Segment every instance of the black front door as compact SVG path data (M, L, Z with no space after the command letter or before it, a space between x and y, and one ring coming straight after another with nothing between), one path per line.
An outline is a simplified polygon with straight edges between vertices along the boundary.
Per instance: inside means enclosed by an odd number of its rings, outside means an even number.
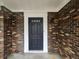
M29 22L29 27L28 25L29 29L29 50L43 50L43 18L41 17L30 17L28 18Z

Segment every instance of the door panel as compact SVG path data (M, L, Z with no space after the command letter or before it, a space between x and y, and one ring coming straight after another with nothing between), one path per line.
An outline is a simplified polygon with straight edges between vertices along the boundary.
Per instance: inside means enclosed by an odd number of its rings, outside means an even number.
M35 18L37 17L31 17L27 20L29 20L29 27L28 25L29 29L29 50L43 50L43 19L44 18L40 17Z

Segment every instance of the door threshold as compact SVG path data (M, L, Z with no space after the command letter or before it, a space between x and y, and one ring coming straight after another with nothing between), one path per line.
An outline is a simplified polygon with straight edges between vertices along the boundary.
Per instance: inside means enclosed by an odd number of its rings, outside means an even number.
M29 51L27 52L25 53L46 53L48 52L40 51Z

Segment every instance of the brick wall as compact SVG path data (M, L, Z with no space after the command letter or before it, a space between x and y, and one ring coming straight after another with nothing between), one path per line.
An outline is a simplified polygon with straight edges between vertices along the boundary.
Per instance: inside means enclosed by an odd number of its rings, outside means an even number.
M72 0L58 12L57 11L56 16L53 17L53 14L52 17L48 17L49 18L48 22L49 20L49 52L57 53L61 55L63 58L64 59L79 59L79 4L76 3L79 3L79 1L77 0ZM48 14L50 16L51 12Z
M4 59L4 29L3 18L4 18L2 12L0 10L0 59Z
M20 52L18 53L22 52L21 53L24 52L24 16L23 12L14 12L15 16L16 24L16 32L14 36L15 37L17 37L17 40L16 38L17 42L16 47L17 52ZM16 42L16 41L15 41L15 42Z

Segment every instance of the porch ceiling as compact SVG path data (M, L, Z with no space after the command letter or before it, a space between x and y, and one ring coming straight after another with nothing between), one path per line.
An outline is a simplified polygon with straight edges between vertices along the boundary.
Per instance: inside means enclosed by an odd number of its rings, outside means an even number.
M62 7L70 1L71 0L2 0L2 1L4 5L12 10L43 10L51 12L49 11L54 12L55 12L59 11Z

